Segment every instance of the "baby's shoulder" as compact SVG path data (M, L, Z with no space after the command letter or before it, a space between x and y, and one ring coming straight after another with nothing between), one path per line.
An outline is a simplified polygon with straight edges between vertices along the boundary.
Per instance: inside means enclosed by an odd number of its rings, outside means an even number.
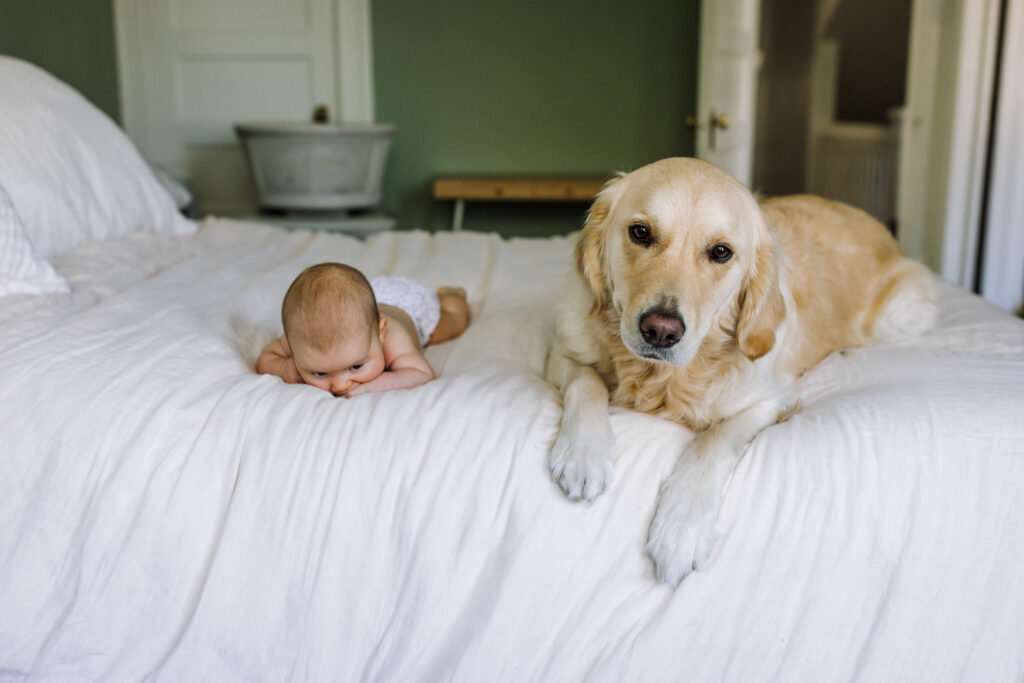
M419 350L419 339L414 323L408 314L398 307L382 304L378 308L381 315L387 319L387 326L384 338L385 351L392 350L406 352L410 350Z

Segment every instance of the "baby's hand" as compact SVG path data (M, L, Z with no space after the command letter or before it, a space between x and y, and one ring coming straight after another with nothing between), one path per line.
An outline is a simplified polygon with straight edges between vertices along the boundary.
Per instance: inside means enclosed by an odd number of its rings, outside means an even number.
M371 393L365 389L363 384L359 384L345 393L340 395L345 398L352 398L362 394Z
M287 383L296 384L305 383L295 363L293 358L289 358L283 361L282 361L279 367L281 378Z

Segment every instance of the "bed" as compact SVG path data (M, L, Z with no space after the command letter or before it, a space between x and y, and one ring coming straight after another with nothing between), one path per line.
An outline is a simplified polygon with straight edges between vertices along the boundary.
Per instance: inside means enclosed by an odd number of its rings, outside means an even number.
M730 480L716 521L722 539L710 565L675 588L657 582L643 548L659 482L692 435L678 425L626 410L611 410L619 460L612 488L591 505L573 503L552 483L545 460L560 423L560 397L542 378L560 290L572 266L572 236L506 240L492 234L399 232L358 239L214 218L195 223L182 219L121 132L70 89L26 63L0 58L0 142L10 151L0 162L0 560L0 679L11 680L657 681L1023 680L1024 652L1024 323L952 285L942 285L942 317L937 331L912 343L839 352L801 378L801 411L757 436ZM280 333L279 304L286 286L304 266L329 259L352 263L369 275L392 274L467 288L475 318L461 339L426 350L439 378L417 389L344 399L252 371L260 347Z

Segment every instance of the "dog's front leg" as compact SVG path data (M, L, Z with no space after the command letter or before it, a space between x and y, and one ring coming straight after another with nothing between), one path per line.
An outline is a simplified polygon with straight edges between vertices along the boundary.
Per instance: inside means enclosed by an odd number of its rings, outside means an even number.
M556 345L549 359L547 372L548 380L560 388L563 396L563 415L559 434L549 455L549 465L553 478L572 500L593 500L602 493L611 482L614 468L614 441L608 413L609 392L599 373L592 366L579 364Z
M661 485L656 511L649 530L647 550L653 560L658 578L662 581L678 585L691 571L705 567L716 542L715 523L721 495L746 446L758 432L775 422L782 409L780 403L773 401L756 405L699 433L685 450L670 475Z

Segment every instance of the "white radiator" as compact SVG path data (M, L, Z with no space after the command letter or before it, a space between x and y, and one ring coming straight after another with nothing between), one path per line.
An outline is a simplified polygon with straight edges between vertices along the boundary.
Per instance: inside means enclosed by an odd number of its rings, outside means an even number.
M898 127L881 124L833 123L820 128L813 143L812 164L809 175L808 189L811 193L850 204L864 210L886 225L891 225L895 217L899 146Z

